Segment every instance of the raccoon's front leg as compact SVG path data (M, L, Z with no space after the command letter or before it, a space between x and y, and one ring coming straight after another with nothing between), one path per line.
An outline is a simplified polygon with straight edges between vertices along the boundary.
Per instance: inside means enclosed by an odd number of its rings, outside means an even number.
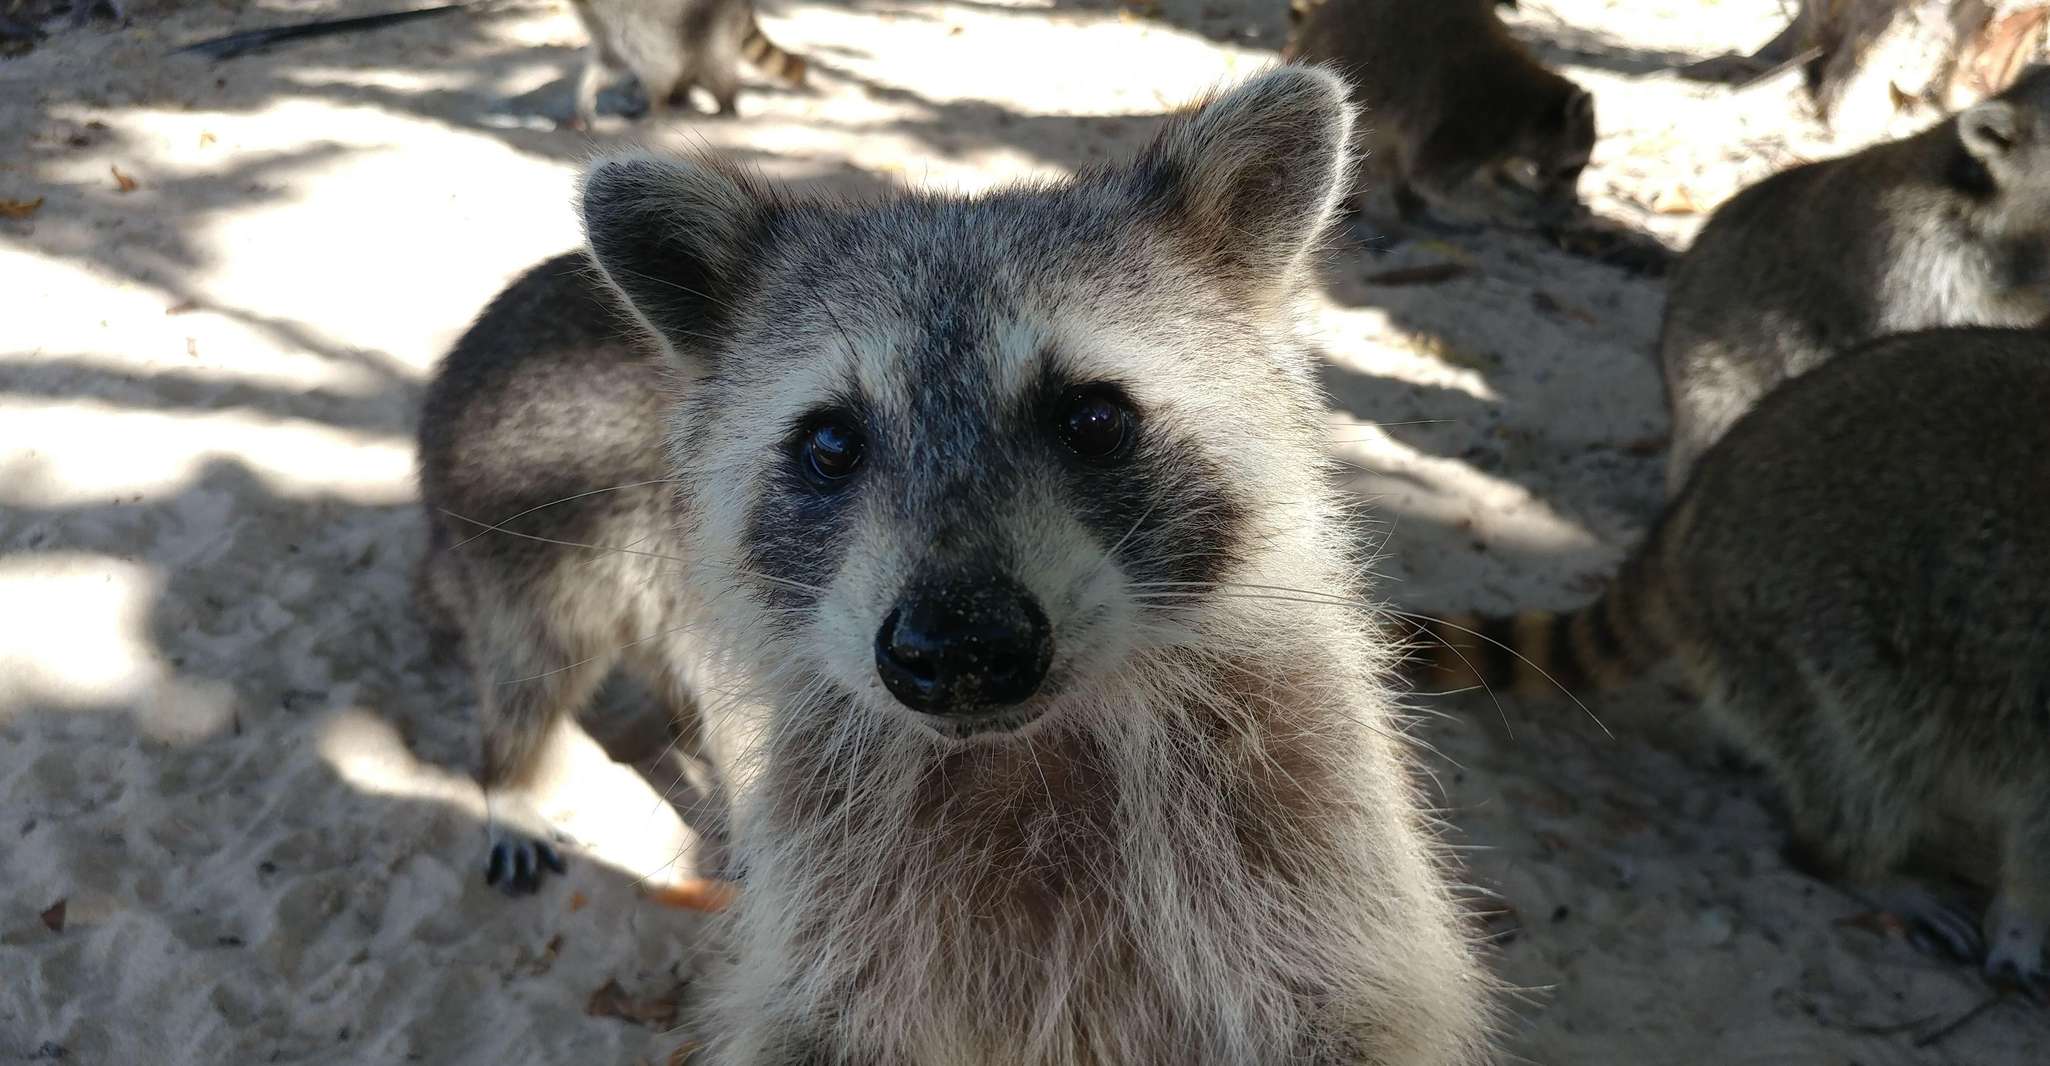
M513 896L536 891L548 870L562 872L565 863L552 844L561 837L536 810L531 795L537 779L563 728L576 728L574 720L610 670L610 657L602 655L575 656L542 635L493 631L470 634L477 639L476 666L482 745L480 780L486 798L488 847L485 880Z
M2046 948L2050 948L2050 812L2032 812L2031 816L2017 817L2007 831L2003 850L2001 883L1986 916L1984 926L1988 947L1985 963L1988 976L2017 982L2040 1000L2050 1000L2050 965L2046 965Z

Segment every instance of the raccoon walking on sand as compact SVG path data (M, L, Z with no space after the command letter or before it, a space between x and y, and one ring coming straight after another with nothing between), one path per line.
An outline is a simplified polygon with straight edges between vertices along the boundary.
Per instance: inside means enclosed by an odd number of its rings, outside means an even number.
M738 62L743 57L771 76L792 86L803 86L808 69L805 60L778 47L760 30L751 0L572 0L572 6L590 36L590 46L575 89L574 122L586 130L595 122L597 95L622 70L632 71L645 94L650 117L659 119L669 107L683 105L692 86L703 87L714 99L719 115L733 115L739 86Z
M1674 660L1719 730L1761 761L1784 793L1799 854L1864 889L1959 955L1983 957L1990 972L2016 976L2039 992L2050 991L2044 951L2050 917L2050 423L2050 334L2026 330L1952 329L1893 336L1841 356L1771 394L1704 455L1687 484L1599 601L1564 616L1535 613L1439 628L1445 682L1535 691L1619 681L1658 660ZM1971 857L1959 872L1996 871L1982 932L1944 898L1900 874L1901 862L1918 849L1946 850L1938 833L1993 841L1997 856Z
M2032 68L2005 91L1915 136L1781 172L1741 191L1715 212L1674 272L1658 347L1674 425L1668 468L1668 494L1678 493L1696 459L1766 392L1853 345L1883 334L1952 325L2029 326L2050 318L2050 65Z
M1325 453L1317 379L1294 320L1345 185L1352 115L1342 81L1314 68L1281 68L1174 118L1135 162L973 198L907 194L868 204L794 200L716 162L625 155L588 171L581 199L589 247L610 289L561 260L527 276L487 311L435 382L423 435L423 490L442 547L427 563L475 651L491 788L580 709L598 652L628 643L659 673L685 636L712 646L700 719L731 772L743 892L723 916L733 957L705 977L707 1061L718 1066L1040 1066L1467 1066L1485 1061L1490 986L1470 943L1382 674L1387 662ZM604 322L612 299L630 310L662 366ZM447 512L545 536L516 548ZM1317 595L1262 595L1285 584Z

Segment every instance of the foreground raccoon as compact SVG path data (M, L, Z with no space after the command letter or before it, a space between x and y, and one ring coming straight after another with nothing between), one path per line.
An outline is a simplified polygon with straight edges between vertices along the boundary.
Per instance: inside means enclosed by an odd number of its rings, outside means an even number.
M1472 624L1476 637L1445 629L1447 681L1536 689L1620 680L1660 659L1673 658L1727 736L1761 760L1782 787L1801 852L1879 896L1960 954L1985 954L1987 965L2046 991L2045 936L2050 920L2050 466L2050 334L2022 330L1952 329L1893 336L1846 354L1770 395L1705 454L1686 486L1601 600L1565 617L1536 614ZM1897 876L1899 862L1939 833L1993 841L1998 854L1965 867L1998 870L1983 938L1938 897Z
M2036 67L2005 91L1914 137L1782 172L1744 190L1715 212L1673 274L1659 347L1674 428L1668 467L1668 493L1678 493L1697 457L1764 394L1787 378L1809 371L1838 351L1881 334L1948 325L2032 326L2050 315L2050 67Z
M700 640L718 651L703 719L731 773L744 890L729 912L733 964L708 976L709 1062L720 1064L1223 1066L1481 1063L1487 986L1459 920L1380 675L1387 658L1366 611L1339 498L1325 479L1321 401L1293 317L1345 181L1350 115L1341 81L1311 68L1271 72L1173 121L1134 164L974 199L905 195L870 206L791 201L718 164L626 156L590 169L581 201L592 255L666 363L655 370L608 320L610 293L562 259L516 283L458 345L427 401L422 484L439 546L426 568L473 651L484 710L486 786L502 791L587 693L605 652L622 647L662 679L693 671ZM475 524L552 503L502 526L548 539L470 538ZM530 887L544 859L501 832ZM1316 594L1260 595L1283 584Z
M1369 173L1362 173L1363 185L1389 187L1401 216L1413 220L1428 208L1453 217L1479 216L1493 222L1554 222L1573 214L1578 206L1577 185L1597 140L1593 96L1541 64L1505 29L1489 0L1320 0L1303 12L1287 54L1299 60L1325 62L1355 81L1354 99L1365 108L1363 141Z
M795 87L805 82L806 62L773 44L759 28L751 0L571 0L592 41L576 87L575 121L586 130L595 122L597 94L623 68L632 72L643 89L651 117L658 117L670 107L683 104L692 85L703 87L714 97L720 115L733 114L739 85L738 60L743 56L767 73Z

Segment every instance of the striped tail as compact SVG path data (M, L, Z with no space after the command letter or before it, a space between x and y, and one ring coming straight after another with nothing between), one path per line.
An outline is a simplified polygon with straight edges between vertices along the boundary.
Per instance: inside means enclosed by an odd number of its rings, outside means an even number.
M805 59L781 48L768 38L758 25L752 23L740 46L741 54L751 63L768 75L794 87L805 85L808 67Z
M1440 692L1484 686L1491 692L1538 697L1605 689L1626 683L1667 657L1673 647L1669 626L1670 610L1655 540L1634 555L1600 598L1571 612L1525 611L1508 616L1461 615L1419 621L1424 633L1412 661L1419 686Z

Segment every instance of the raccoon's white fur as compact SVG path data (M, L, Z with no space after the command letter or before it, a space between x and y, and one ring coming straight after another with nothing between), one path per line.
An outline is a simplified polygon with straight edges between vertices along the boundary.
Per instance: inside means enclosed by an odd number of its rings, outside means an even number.
M1277 1066L1310 1063L1457 1066L1485 1061L1489 985L1468 941L1382 674L1387 665L1329 471L1313 359L1296 339L1297 304L1314 282L1313 255L1349 182L1346 86L1317 68L1283 67L1179 116L1134 164L972 199L904 195L875 205L792 203L718 163L628 155L590 167L581 196L592 256L668 361L668 437L681 563L648 567L649 579L680 582L704 608L692 635L717 642L723 680L701 698L735 794L740 897L728 917L732 963L712 974L700 1035L718 1066ZM911 710L878 676L879 649L896 615L936 573L1013 581L1050 626L1051 665L1029 698L978 717ZM1107 391L1126 414L1119 459L1082 462L1054 430L1081 396ZM800 471L822 416L867 442L856 474L827 486Z

